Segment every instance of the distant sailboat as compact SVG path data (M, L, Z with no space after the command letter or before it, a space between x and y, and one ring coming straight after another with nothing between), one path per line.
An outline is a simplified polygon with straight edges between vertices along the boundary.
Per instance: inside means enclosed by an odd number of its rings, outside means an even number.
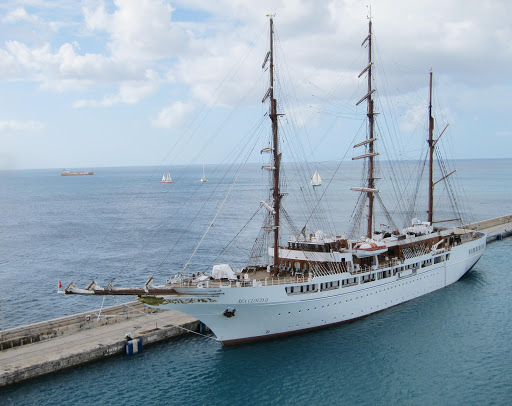
M162 177L161 183L173 183L173 181L169 172L166 176L165 173Z
M311 180L312 187L313 186L320 186L322 183L322 179L319 174L316 170Z
M203 177L201 178L201 182L208 182L208 180L205 176L205 172L204 163L203 166Z

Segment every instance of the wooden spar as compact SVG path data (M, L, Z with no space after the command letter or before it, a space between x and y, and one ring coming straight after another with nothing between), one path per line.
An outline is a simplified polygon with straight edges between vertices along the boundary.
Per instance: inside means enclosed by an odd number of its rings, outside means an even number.
M379 153L377 152L371 152L373 153L369 153L358 156L352 158L352 160L356 160L364 158L368 158L373 157L379 155Z
M370 67L371 65L371 63L367 65L367 68L366 66L364 70L363 68L363 70L358 76L359 79Z
M356 107L357 106L365 100L371 97L371 96L375 91L376 90L372 90L370 91L362 98L356 103Z
M263 70L268 60L270 55L270 51L268 51L265 57L264 61L262 65L262 68Z
M360 146L365 145L369 143L377 140L377 138L371 138L373 139L369 139L361 142L353 146L353 148L359 147Z
M274 212L273 216L274 236L273 263L275 277L279 270L279 233L280 211L280 203L281 197L279 185L280 165L281 157L278 146L278 124L277 103L273 93L274 75L273 40L273 17L270 15L270 96L270 117L272 124L272 141L273 163L274 168L273 175L273 208Z
M262 99L262 103L264 103L269 96L271 92L272 88L269 88L266 93Z
M456 169L454 170L442 178L437 181L433 183L433 187L434 186L438 183L447 178L457 171Z
M448 128L449 124L447 124L439 136L434 142L434 145L436 145L439 140L444 133L447 128Z
M380 191L376 189L373 189L361 187L352 187L351 190L354 191L359 191L371 193L379 193Z
M429 148L429 189L428 212L428 222L431 223L433 222L433 201L434 197L433 194L434 190L433 175L433 162L434 150L435 144L433 138L434 124L434 120L432 114L432 88L433 74L431 70L430 74L429 99L429 136L428 140Z
M460 221L463 219L459 218L454 218L456 219L442 220L438 221L434 221L433 224L438 223L449 222L456 221Z

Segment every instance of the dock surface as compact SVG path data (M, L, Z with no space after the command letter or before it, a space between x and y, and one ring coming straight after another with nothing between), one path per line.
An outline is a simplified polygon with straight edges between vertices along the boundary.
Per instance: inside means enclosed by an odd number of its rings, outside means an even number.
M501 240L512 235L512 214L503 216L478 222L468 224L467 227L471 229L483 232L487 234L487 241Z
M10 334L18 332L38 330L43 337L34 342L19 345L18 338L10 342L16 346L0 351L0 386L4 386L74 366L101 359L112 355L125 353L128 332L133 339L141 338L143 347L149 344L161 341L199 329L199 321L191 316L179 312L167 310L155 312L145 312L139 311L128 316L121 320L109 321L105 324L101 325L94 320L90 320L90 312L4 331L6 339L2 341L3 345L8 346ZM55 337L45 338L45 329L53 325L62 325L80 315L91 327L78 329L68 328ZM140 303L135 302L125 305L129 307L138 307ZM108 317L109 307L102 311Z

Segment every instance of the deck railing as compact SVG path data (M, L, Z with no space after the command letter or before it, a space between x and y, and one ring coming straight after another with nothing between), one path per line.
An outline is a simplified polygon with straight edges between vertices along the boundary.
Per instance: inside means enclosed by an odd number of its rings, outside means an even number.
M316 277L331 275L339 275L348 271L352 275L358 275L396 267L405 263L405 260L419 257L431 253L434 255L449 251L451 249L441 248L431 251L424 247L422 248L409 251L404 258L393 258L383 261L379 261L378 266L361 266L357 265L351 266L342 265L338 266L334 269L321 265L316 266L310 273L298 273L293 276L281 276L274 277L269 272L269 276L262 278L252 278L248 275L248 279L224 280L210 280L200 281L185 277L184 279L170 282L169 285L176 288L230 288L245 287L268 286L302 283L309 281Z
M301 274L293 277L275 277L271 276L260 279L242 279L221 281L217 280L195 281L187 279L173 282L170 286L177 288L233 288L242 287L265 286L269 286L299 283L303 283L309 279L309 276L305 276Z

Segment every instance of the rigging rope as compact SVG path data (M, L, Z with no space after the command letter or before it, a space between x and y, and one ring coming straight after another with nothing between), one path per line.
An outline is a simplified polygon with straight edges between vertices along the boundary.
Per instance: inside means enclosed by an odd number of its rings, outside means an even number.
M213 225L224 205L230 195L240 176L241 170L245 165L256 145L255 142L253 146L249 151L244 162L240 166L237 174L234 181L228 191L224 199L218 209L213 219L207 228L201 239L197 245L195 249L188 260L183 267L183 271L185 270L197 251L201 245L206 236Z

